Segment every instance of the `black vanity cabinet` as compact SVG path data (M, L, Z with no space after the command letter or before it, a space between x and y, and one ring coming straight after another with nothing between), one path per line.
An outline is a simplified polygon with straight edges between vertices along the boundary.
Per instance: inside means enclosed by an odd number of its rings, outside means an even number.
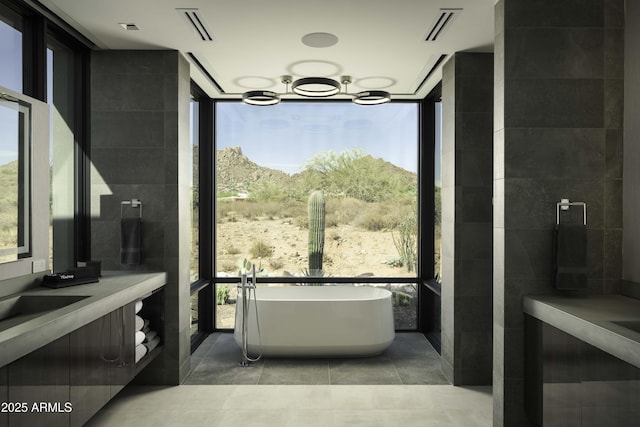
M132 379L134 374L134 323L133 304L129 304L71 333L70 338L70 349L72 361L70 369L70 401L73 406L70 426L81 426L92 416Z
M8 423L0 423L0 427L5 425L30 427L37 426L82 426L135 376L134 344L135 336L134 303L130 303L13 362L0 370L0 386L4 375L7 385L4 389L7 396L1 400L12 406L8 412Z
M4 426L8 425L8 414L9 410L8 393L8 388L7 367L0 367L0 405L4 405L0 409L0 426Z
M633 426L640 426L640 369L563 331L526 314L525 319L526 338L525 347L525 399L528 417L532 425L549 427L588 426L626 427Z
M50 427L57 426L69 426L71 409L70 405L69 386L70 358L70 336L66 335L13 362L7 366L8 392L8 397L6 401L10 406L8 414L10 427L31 427L41 425Z

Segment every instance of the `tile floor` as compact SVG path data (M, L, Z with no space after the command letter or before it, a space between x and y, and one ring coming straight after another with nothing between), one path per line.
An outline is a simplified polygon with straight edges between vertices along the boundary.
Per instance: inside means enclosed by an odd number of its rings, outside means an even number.
M156 427L167 426L252 427L351 427L355 426L378 427L425 427L434 426L489 427L492 423L492 387L452 387L440 371L438 356L420 334L399 334L389 350L375 358L312 360L263 360L247 368L238 366L241 355L230 334L214 334L206 340L192 356L192 370L182 386L128 386L87 423L87 427Z
M398 333L390 348L378 356L366 358L336 359L262 359L248 367L243 367L238 364L243 359L241 350L234 341L232 333L216 333L208 337L193 355L191 361L192 371L183 384L195 385L248 384L275 385L322 385L333 384L337 385L428 384L450 384L441 371L439 356L421 333Z

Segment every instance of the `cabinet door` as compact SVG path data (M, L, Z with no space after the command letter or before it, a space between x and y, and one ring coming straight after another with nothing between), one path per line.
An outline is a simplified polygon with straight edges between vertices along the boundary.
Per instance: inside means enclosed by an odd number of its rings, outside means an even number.
M0 426L4 426L8 425L8 411L9 413L8 388L7 367L0 367L0 404L7 404L7 407L0 410Z
M135 373L135 310L134 303L131 303L110 314L111 334L110 346L112 354L117 355L118 361L111 364L110 371L111 397L115 396L123 387L131 381Z
M8 367L7 375L9 388L7 401L26 403L27 412L23 413L9 413L9 425L13 427L53 426L68 426L70 422L70 414L73 408L70 407L69 384L70 367L69 360L69 334L11 363Z
M71 354L73 359L70 375L70 395L74 410L71 414L71 426L81 426L111 398L110 392L109 375L111 363L119 356L113 353L110 345L111 333L110 316L107 315L71 333L70 338Z

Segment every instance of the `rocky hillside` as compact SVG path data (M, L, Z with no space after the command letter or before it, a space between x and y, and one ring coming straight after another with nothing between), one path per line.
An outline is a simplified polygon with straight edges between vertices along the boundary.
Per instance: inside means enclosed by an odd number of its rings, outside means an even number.
M237 193L248 193L254 183L266 182L274 184L280 188L300 188L311 172L305 171L291 176L281 171L260 166L245 156L240 147L229 147L217 151L216 179L218 194L233 195ZM376 171L387 176L392 176L406 187L412 187L416 185L416 174L396 166L380 158L375 159L368 154L365 159L375 175Z
M229 147L217 151L216 176L216 182L219 193L230 193L247 192L251 184L262 180L272 182L284 186L290 183L291 177L284 172L260 166L247 158L242 152L241 147Z

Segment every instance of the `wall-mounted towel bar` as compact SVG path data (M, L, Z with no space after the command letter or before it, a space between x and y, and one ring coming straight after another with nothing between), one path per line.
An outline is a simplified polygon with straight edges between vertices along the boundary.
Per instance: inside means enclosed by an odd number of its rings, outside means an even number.
M142 201L138 199L131 199L133 200L122 201L121 204L121 218L125 217L124 216L124 208L125 206L129 206L132 208L139 208L139 218L142 218Z
M583 223L586 227L587 223L587 208L585 202L571 202L567 199L563 199L556 204L557 209L556 210L556 225L560 224L560 210L568 210L572 206L582 206L583 210Z

